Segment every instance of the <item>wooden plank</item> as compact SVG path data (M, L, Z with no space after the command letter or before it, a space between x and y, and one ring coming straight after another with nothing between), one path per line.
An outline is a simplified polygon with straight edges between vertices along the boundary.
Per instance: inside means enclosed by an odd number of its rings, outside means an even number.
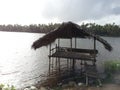
M97 54L98 52L98 50L90 49L86 49L74 48L61 47L59 47L59 51L66 51L71 52L69 51L74 52L86 53L93 54Z
M67 52L60 51L56 52L49 56L49 57L53 57L64 58L74 59L87 60L94 60L94 55L87 54L83 53L71 52Z

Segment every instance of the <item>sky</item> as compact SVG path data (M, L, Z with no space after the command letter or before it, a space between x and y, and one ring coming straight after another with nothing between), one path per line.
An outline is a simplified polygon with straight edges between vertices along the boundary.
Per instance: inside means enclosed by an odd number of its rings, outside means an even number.
M89 23L89 22L101 24L112 23L120 24L120 0L0 0L0 24L19 24L23 25L36 24L41 24L56 23L60 23L70 21L81 24L82 23Z

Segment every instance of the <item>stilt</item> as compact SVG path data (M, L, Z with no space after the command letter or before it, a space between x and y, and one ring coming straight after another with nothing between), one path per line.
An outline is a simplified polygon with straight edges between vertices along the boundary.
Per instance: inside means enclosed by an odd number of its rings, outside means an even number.
M86 74L86 86L88 86L88 80L89 82L88 77L88 76Z
M69 73L69 60L68 58L66 64L67 62L67 70Z
M95 65L96 59L96 38L94 36L94 60L93 65Z
M51 72L50 70L51 66L51 65L50 61L51 63L51 59L49 57L49 76Z
M51 57L49 57L49 76L51 72ZM49 46L49 55L51 55L51 43Z
M80 65L81 63L81 75L82 77L83 68L82 64L83 65L82 59Z
M58 58L58 68L60 74L60 58Z

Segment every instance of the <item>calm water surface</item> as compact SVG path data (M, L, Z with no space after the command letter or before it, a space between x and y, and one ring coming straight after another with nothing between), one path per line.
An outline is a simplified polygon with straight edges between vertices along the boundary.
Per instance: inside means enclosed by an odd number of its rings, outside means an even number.
M48 67L47 68L48 62L48 54L49 50L48 47L43 47L35 51L36 50L31 49L31 46L34 41L40 37L44 35L43 34L29 33L25 33L7 32L0 32L0 83L3 83L15 85L17 88L22 87L29 86L27 85L38 83L36 82L40 80L40 74L44 73L47 71ZM102 37L110 43L113 47L114 48L112 52L109 52L103 48L102 43L101 45L98 41L97 44L97 48L99 51L99 53L97 59L98 67L102 67L101 66L105 60L112 60L116 59L120 60L120 51L119 47L120 43L120 38L104 37ZM77 40L78 42L78 46L76 47L93 48L93 40ZM69 46L69 41L68 39L66 44L66 40L62 40L61 47L62 45L67 46Z
M33 42L41 36L43 35L41 34L37 34L25 33L7 32L0 32L0 83L12 84L19 88L19 87L23 87L29 85L29 84L33 84L40 80L40 78L37 78L40 74L45 72L47 70L46 65L47 67L47 55L48 51L46 47L40 49L35 51L36 50L31 49L31 46Z

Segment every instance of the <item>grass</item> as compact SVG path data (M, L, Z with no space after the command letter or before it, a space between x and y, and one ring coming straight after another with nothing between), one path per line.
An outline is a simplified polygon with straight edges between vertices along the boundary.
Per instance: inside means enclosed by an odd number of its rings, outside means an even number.
M105 61L104 64L105 73L107 76L108 77L104 80L107 82L111 82L113 79L113 75L116 73L120 73L120 60L112 60L108 61Z

